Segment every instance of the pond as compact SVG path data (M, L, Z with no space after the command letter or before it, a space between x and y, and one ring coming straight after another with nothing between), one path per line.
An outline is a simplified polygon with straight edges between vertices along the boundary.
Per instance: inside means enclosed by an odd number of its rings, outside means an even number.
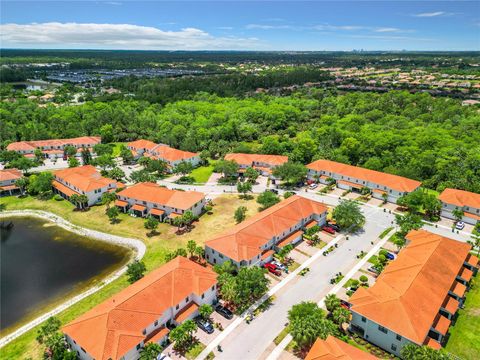
M13 222L14 226L10 230L1 229L1 254L0 329L13 328L39 315L48 308L61 303L71 296L100 281L111 272L128 262L131 253L128 249L78 235L68 231L48 221L30 217L1 218L4 223Z

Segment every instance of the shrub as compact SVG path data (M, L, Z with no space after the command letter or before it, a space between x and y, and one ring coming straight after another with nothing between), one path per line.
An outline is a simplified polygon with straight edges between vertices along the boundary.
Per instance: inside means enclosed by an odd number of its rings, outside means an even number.
M61 195L57 194L55 194L53 198L54 200L59 201L63 201L64 199Z
M360 282L364 283L368 282L368 277L365 275L361 275L359 278Z

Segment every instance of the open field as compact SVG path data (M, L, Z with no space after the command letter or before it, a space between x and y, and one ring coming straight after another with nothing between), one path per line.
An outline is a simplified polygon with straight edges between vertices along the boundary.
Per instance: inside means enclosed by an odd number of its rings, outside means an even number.
M450 337L446 346L446 350L460 358L467 360L471 360L478 359L478 355L480 354L480 338L478 335L480 332L480 290L479 277L477 274L475 285L466 295L466 299L465 308L460 310L458 319L455 325L449 329Z
M202 166L195 169L190 173L190 177L191 176L195 179L195 183L206 183L212 174L213 172L214 166L215 165L211 164L207 166Z
M188 240L194 240L200 245L217 233L235 225L233 216L235 209L239 206L247 207L247 218L258 212L258 205L255 200L244 200L235 195L224 195L215 199L212 215L205 214L194 224L194 228L191 232L181 235L175 235L176 228L167 224L160 224L157 230L159 234L152 237L147 236L147 231L143 226L143 219L133 218L126 214L119 215L120 223L112 225L105 214L105 206L95 206L86 212L76 212L72 204L66 201L59 201L51 200L43 201L30 197L22 199L11 197L2 198L0 202L5 205L5 210L15 210L30 209L48 211L61 216L76 225L112 234L140 239L147 245L147 250L144 260L148 272L163 264L166 253L180 247L184 247ZM58 315L63 324L67 323L127 286L128 283L125 275ZM41 348L35 340L37 328L35 328L21 336L0 350L0 357L7 359L41 358Z

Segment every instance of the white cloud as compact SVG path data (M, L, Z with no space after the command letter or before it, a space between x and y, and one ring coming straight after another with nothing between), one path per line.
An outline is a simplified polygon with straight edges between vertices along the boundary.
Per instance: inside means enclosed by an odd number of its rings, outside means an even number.
M250 30L254 29L265 30L287 29L292 29L295 27L288 25L277 25L257 24L249 24L245 26L245 28Z
M141 49L194 50L203 49L207 50L226 49L258 49L263 48L263 44L256 38L224 37L216 37L202 30L194 28L185 28L178 31L166 31L153 27L124 24L71 23L50 22L52 23L8 24L0 24L0 38L3 47L31 47L86 48L125 49Z
M415 14L412 16L419 17L433 17L444 16L448 16L453 15L453 13L449 13L442 11L438 11L434 12L428 12Z
M315 30L326 31L335 31L339 30L344 31L351 31L368 29L367 27L354 25L335 25L323 24L321 25L317 25L313 26L314 31Z

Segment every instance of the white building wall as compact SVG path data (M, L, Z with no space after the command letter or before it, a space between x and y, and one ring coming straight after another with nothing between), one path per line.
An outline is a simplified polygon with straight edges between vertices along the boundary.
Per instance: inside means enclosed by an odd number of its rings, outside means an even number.
M201 216L202 211L206 204L206 199L204 198L199 202L198 202L190 208L185 210L177 208L173 208L165 205L146 201L143 201L128 197L118 194L117 198L124 201L127 201L130 207L137 204L147 207L146 215L153 209L157 209L164 210L167 217L171 212L182 214L187 211L191 211L196 216Z
M456 220L452 212L456 208L461 208L455 205L442 202L442 205L441 216L452 220ZM462 221L469 224L474 225L476 224L478 220L468 216L469 215L465 213L463 219L462 217ZM480 209L465 206L462 209L467 212L468 212L479 215L480 217Z

